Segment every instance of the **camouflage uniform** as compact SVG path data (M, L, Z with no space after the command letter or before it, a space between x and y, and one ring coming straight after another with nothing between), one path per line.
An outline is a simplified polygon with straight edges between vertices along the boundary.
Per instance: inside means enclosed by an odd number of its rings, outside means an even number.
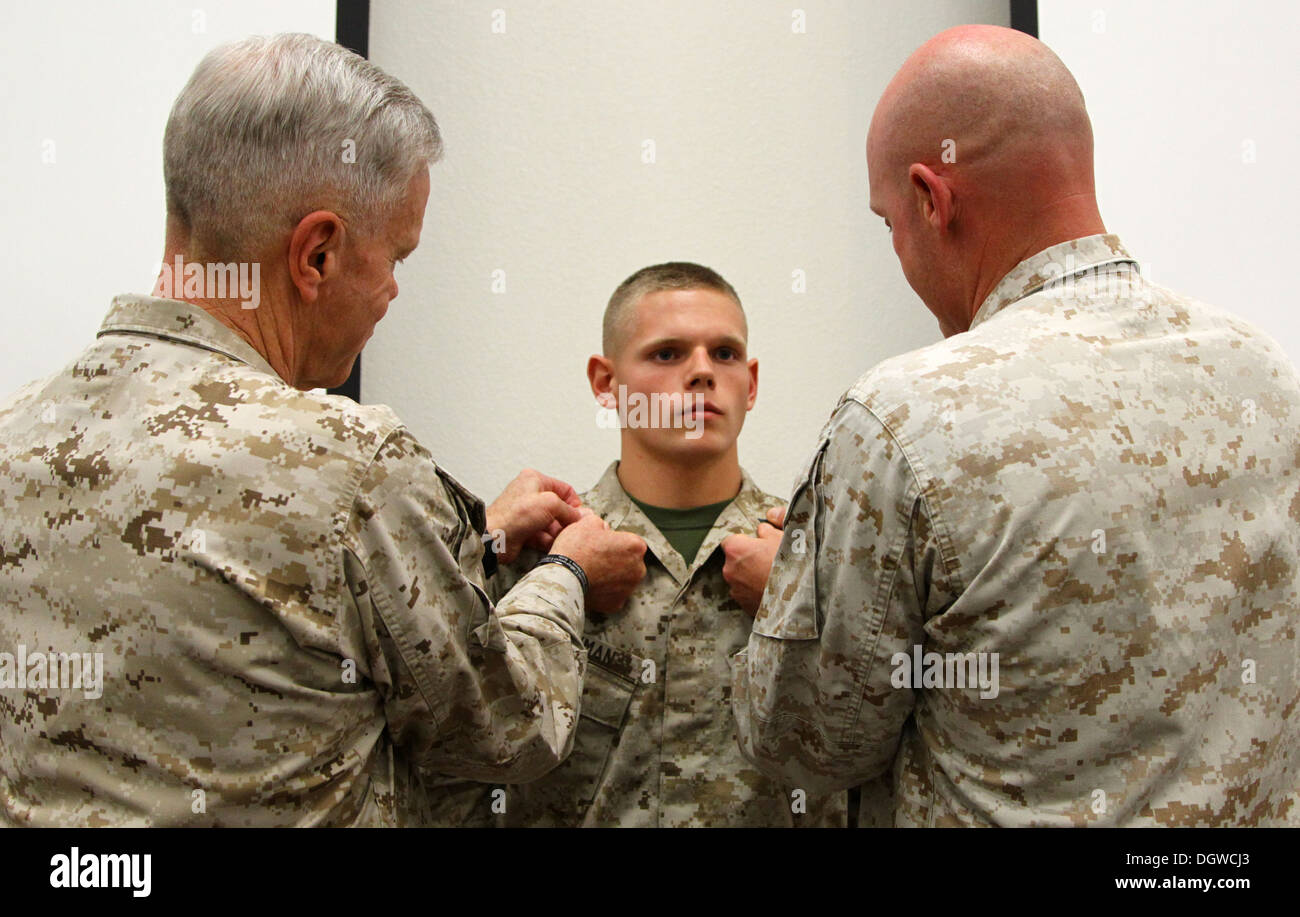
M583 667L581 587L571 572L552 564L531 573L494 609L483 590L484 506L437 466L388 408L294 390L245 342L198 307L175 301L129 296L116 299L96 342L62 373L26 387L0 409L0 649L103 653L103 697L96 701L75 690L0 690L0 821L22 825L396 825L437 821L444 801L416 777L418 767L480 780L531 779L556 765L571 745Z
M1300 561L1300 381L1278 346L1244 321L1146 282L1116 237L1097 235L1054 246L1017 265L985 299L968 332L885 362L865 374L838 403L792 500L790 516L733 695L745 754L800 787L830 789L873 780L863 816L903 825L1299 825L1297 578ZM956 687L957 665L948 676L946 654L998 654L998 691ZM931 663L914 664L915 647L945 656L939 684L928 681Z
M763 776L740 756L730 709L731 657L745 646L753 620L735 603L722 576L721 540L733 533L753 534L769 509L782 501L758 490L746 473L739 495L722 512L689 566L628 496L618 480L615 462L590 492L582 495L583 502L617 530L639 534L647 543L647 575L619 614L588 617L584 638L589 653L579 724L572 754L560 767L539 781L510 788L505 824L513 826L633 826L652 827L844 825L846 817L845 793L836 794L838 808L818 799L795 800L775 781Z

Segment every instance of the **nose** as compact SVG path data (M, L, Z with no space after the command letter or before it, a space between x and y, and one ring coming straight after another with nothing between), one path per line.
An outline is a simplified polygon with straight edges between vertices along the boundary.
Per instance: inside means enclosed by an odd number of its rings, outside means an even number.
M702 387L712 390L717 386L712 363L706 348L701 347L694 351L687 365L688 374L687 381L687 389Z

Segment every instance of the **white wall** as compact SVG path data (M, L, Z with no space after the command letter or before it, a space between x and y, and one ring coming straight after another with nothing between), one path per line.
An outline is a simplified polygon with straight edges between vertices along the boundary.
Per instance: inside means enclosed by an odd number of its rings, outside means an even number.
M1278 0L1148 2L1100 5L1094 0L1045 0L1039 3L1039 34L1073 72L1083 90L1094 125L1099 205L1108 230L1118 233L1155 282L1231 310L1262 327L1281 342L1294 363L1300 360L1300 324L1293 284L1287 279L1300 245L1300 188L1292 156L1300 145L1300 64L1295 45L1300 33L1300 6Z
M91 342L116 293L151 291L162 254L165 218L162 166L162 135L171 103L205 52L216 45L251 35L300 30L334 40L335 0L224 0L220 2L148 0L23 3L6 0L0 10L0 196L6 218L0 222L0 275L6 279L5 334L0 340L0 399L29 380L55 372Z
M403 291L366 352L364 398L391 403L450 469L486 496L496 492L522 463L535 464L587 487L617 451L617 433L597 429L582 366L599 344L599 313L613 286L638 266L674 257L703 261L728 275L745 299L762 371L759 402L742 438L742 459L765 487L782 492L837 395L860 371L883 358L938 339L933 321L905 284L880 221L868 215L862 142L878 94L904 56L932 33L960 21L1006 22L1007 3L805 2L807 33L792 32L791 4L766 0L535 4L378 0L372 10L372 57L415 87L446 130L448 157L436 169L423 246L400 270ZM0 144L0 266L9 282L6 333L0 341L0 394L66 363L91 339L114 293L150 289L163 235L161 136L172 98L208 47L249 34L296 30L333 37L333 0L84 3L6 4L0 9L0 78L4 142ZM1300 14L1287 2L1098 4L1053 0L1039 4L1040 30L1083 85L1097 133L1098 185L1103 214L1160 282L1236 311L1265 327L1300 358L1300 327L1283 279L1296 243L1297 184L1287 168L1300 123L1293 95L1300 71L1292 46ZM791 271L806 272L807 293L791 293ZM640 161L645 139L656 141L656 163ZM506 32L494 35L492 11L506 10ZM490 292L495 269L505 271L506 293Z
M940 339L934 320L905 282L882 222L869 213L864 144L870 117L881 91L906 56L936 31L963 22L1009 23L1006 1L929 3L756 0L658 0L507 4L499 0L386 0L371 7L371 59L410 84L432 109L445 133L447 156L432 172L433 185L421 247L397 272L401 291L367 348L363 366L363 401L390 403L447 469L489 499L526 463L587 488L618 452L618 431L599 429L584 370L588 355L599 350L601 310L616 284L639 267L664 260L695 260L717 269L738 288L750 318L751 353L760 360L759 398L741 439L741 459L761 486L784 495L839 395L860 373L881 359ZM791 292L794 270L806 272L807 293ZM493 33L493 9L505 9L505 33ZM806 14L806 34L793 32L795 7ZM645 140L655 142L655 163L641 161ZM504 271L505 293L491 292L495 270Z

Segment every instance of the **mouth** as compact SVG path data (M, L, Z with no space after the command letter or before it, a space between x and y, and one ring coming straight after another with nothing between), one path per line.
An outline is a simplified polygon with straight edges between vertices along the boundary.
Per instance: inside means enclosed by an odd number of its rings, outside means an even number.
M721 417L724 413L716 404L710 401L705 401L701 404L693 404L683 409L683 417L693 417L707 419L711 417Z

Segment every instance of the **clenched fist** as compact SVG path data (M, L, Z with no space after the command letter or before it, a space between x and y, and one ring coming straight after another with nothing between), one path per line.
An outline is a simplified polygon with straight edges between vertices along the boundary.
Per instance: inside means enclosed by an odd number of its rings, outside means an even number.
M587 576L589 587L585 608L591 613L610 614L621 609L634 589L645 576L644 554L647 544L638 535L611 530L606 522L596 514L584 514L576 523L563 529L552 545L550 552L567 556L579 564Z
M546 553L563 527L578 521L582 514L579 509L581 503L573 487L565 482L531 469L524 469L486 510L489 546L496 545L505 548L497 553L501 563L512 563L525 545Z
M756 537L741 535L729 535L721 544L725 557L723 576L730 588L731 595L751 617L757 613L774 558L782 538L781 527L784 523L786 510L784 506L768 510L766 522L759 524Z

